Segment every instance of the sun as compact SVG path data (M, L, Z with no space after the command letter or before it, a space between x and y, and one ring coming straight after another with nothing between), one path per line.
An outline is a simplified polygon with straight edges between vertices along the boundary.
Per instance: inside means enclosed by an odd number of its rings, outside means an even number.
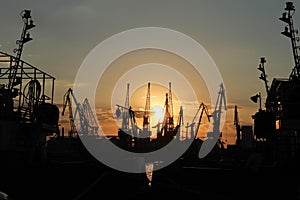
M152 115L154 121L158 122L162 120L163 118L163 109L161 105L156 105L152 106L152 109L151 109L153 113L153 117Z

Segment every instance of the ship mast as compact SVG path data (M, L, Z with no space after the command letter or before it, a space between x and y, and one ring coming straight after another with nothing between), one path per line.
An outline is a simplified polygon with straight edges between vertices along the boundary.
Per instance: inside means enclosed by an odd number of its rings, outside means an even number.
M292 2L286 2L286 6L285 10L286 10L279 19L284 22L287 23L283 32L280 33L291 39L292 49L295 66L293 69L291 74L290 75L290 79L297 78L299 78L300 76L300 58L298 52L299 46L297 46L297 42L299 42L299 37L296 37L295 34L298 34L298 30L295 30L293 25L293 21L292 17L295 11L295 8Z
M14 65L12 65L10 69L9 76L8 90L11 91L12 91L13 87L17 85L21 84L21 78L16 77L18 68L20 62L24 44L32 40L28 31L29 30L35 27L31 18L31 11L29 10L24 10L19 14L21 14L24 24L20 40L18 40L17 39L16 44L18 44L18 47L14 49L14 53L18 53L17 54L15 58L15 62Z
M269 87L267 77L265 70L264 63L265 65L266 61L265 57L261 57L260 59L260 63L258 68L256 68L262 72L260 77L258 78L262 80L263 80L265 85L266 92L267 96L269 92Z

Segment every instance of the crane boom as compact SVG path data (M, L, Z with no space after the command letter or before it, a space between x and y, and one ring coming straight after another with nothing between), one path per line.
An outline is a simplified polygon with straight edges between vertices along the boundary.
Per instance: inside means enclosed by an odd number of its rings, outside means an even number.
M215 109L212 115L214 121L213 132L218 133L216 132L220 132L220 125L222 110L222 109L224 105L224 110L227 110L225 94L225 92L223 84L221 84L220 87L218 94L217 100L216 104Z
M204 111L207 117L208 121L210 121L210 119L211 115L208 113L208 109L206 105L202 102L199 106L193 119L191 123L186 126L186 128L191 128L191 135L193 139L195 139L198 133L200 126L203 114L204 114ZM195 124L196 124L195 120L198 115L198 114L201 109L201 112L199 116L198 122L195 131L194 128Z
M98 125L97 120L93 111L87 98L85 98L82 104L83 111L88 123L89 133L94 134L92 135L97 135L98 133L98 129L99 129Z
M89 124L87 119L85 115L84 114L82 106L79 104L71 88L70 87L66 93L65 93L63 98L64 98L63 110L62 115L64 115L65 109L68 104L69 108L69 115L71 127L71 132L77 134L77 133L88 134L89 132ZM79 119L80 123L80 129L78 130L75 126L75 121L77 113L78 112ZM71 98L72 96L73 101L75 104L76 108L73 116L72 107Z
M222 112L227 109L226 103L225 92L223 83L221 83L218 93L218 95L216 103L215 108L212 114L213 120L213 128L212 132L209 132L207 133L208 139L204 141L198 154L199 158L202 158L208 154L215 145L218 142L224 149L223 144L223 143L220 139L221 132L220 129Z
M78 133L75 125L73 113L72 108L72 102L70 96L70 95L72 91L72 90L70 87L69 90L64 94L63 99L64 100L63 103L62 116L64 116L65 110L68 105L69 116L70 124L71 129L69 133L71 134L69 135L77 136Z
M201 112L197 125L195 133L195 138L199 130L202 119L202 118L204 111L206 115L209 122L210 122L210 117L212 116L208 113L208 109L207 106L203 103L201 103L200 106L201 110L202 108Z

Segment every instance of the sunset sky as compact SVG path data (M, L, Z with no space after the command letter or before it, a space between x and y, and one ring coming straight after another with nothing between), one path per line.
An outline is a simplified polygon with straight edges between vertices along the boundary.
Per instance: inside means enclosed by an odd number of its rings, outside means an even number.
M249 1L243 0L203 0L195 1L166 0L162 1L128 0L123 1L109 0L90 0L86 1L72 0L58 1L16 0L2 2L0 9L0 24L1 28L0 41L0 51L12 54L21 33L23 23L19 13L25 9L30 9L36 27L30 31L33 40L25 45L22 59L31 64L52 75L56 78L54 103L59 104L63 103L63 94L73 85L77 71L86 57L99 43L116 34L130 29L144 27L161 27L178 31L192 38L200 44L212 58L221 73L226 90L227 106L227 113L226 124L223 131L225 136L230 142L234 142L233 109L236 104L239 109L239 116L241 125L252 125L253 121L251 117L257 110L259 106L251 101L249 97L261 92L264 103L265 91L263 82L259 79L260 73L257 69L261 57L265 57L267 61L265 65L270 85L273 78L287 78L294 67L290 40L279 33L284 30L285 24L278 19L284 11L286 1L280 0ZM173 54L159 50L150 49L127 53L113 62L97 85L96 103L99 109L97 116L103 120L108 120L113 117L107 115L106 109L115 103L124 104L125 100L127 82L131 83L131 101L136 110L141 110L145 103L147 82L153 82L151 105L157 105L166 92L168 83L172 81L172 87L175 95L184 97L177 100L193 107L187 108L190 117L186 121L191 120L200 102L204 102L209 105L211 104L207 88L201 76L194 73L189 63ZM295 29L300 28L300 3L294 1L296 11L293 16ZM198 88L194 97L186 81ZM144 83L144 88L139 84ZM199 101L195 102L195 96Z

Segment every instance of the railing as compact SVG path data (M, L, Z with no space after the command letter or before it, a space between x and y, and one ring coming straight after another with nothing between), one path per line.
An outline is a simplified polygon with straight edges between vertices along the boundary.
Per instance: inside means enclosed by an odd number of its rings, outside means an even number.
M44 102L47 100L50 100L50 103L53 104L54 94L54 85L55 77L54 77L32 65L24 61L20 60L19 64L18 64L16 73L16 77L18 84L12 89L14 94L15 94L13 98L14 104L14 109L20 108L24 99L25 91L22 91L25 89L25 85L32 80L36 80L40 82L41 86L41 101ZM7 53L0 51L0 89L7 89L10 78L10 70L12 66L15 62L16 57ZM51 93L48 95L45 93Z

